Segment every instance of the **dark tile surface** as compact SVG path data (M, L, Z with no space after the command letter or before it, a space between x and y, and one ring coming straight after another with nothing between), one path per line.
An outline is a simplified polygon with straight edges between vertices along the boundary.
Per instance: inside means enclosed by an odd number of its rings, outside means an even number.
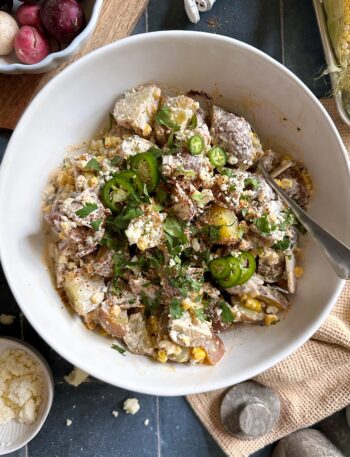
M55 379L55 399L48 419L40 433L27 447L13 454L13 457L31 456L40 457L161 457L224 457L222 451L196 417L184 398L161 398L136 394L142 408L136 416L126 416L122 410L122 402L133 393L91 379L77 388L67 385L62 377L71 370L71 365L54 352L37 334L21 314L9 289L0 266L0 313L16 315L15 323L10 326L0 325L0 334L24 339L39 349L50 363ZM329 93L329 78L317 78L324 65L323 54L311 2L303 0L217 0L211 11L201 14L201 22L196 26L189 22L183 8L183 0L150 0L148 8L135 28L134 34L150 31L176 29L205 31L229 36L256 46L284 64L300 77L319 98ZM0 130L0 159L10 134ZM273 445L254 454L254 457L271 457ZM119 416L114 418L111 410L119 410ZM325 421L321 427L325 428L334 423ZM341 412L339 418L343 427L344 418ZM143 423L146 418L150 420L147 428ZM72 424L68 427L65 422L71 418Z

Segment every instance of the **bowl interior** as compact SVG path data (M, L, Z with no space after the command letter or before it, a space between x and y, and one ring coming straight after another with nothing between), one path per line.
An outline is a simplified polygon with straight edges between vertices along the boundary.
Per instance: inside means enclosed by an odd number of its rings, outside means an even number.
M186 90L192 89L203 90L214 96L216 102L249 119L265 144L296 155L304 160L313 178L315 190L311 210L312 216L344 241L350 241L349 213L342 209L350 205L349 172L342 143L328 116L314 97L291 73L262 53L242 43L219 36L188 32L164 32L130 38L108 46L80 60L61 73L39 94L23 116L10 142L3 162L0 183L0 213L5 223L0 224L0 244L2 260L8 280L23 311L40 334L64 357L91 374L107 382L136 391L162 395L178 395L210 390L245 380L266 369L292 352L314 333L334 303L342 283L335 275L320 251L311 240L305 243L305 272L286 318L277 325L269 328L244 327L224 335L227 353L218 366L163 366L144 357L128 354L124 357L110 348L110 341L87 330L78 317L72 315L62 304L53 286L50 275L43 261L43 239L40 208L41 196L51 170L59 165L68 147L92 136L106 120L116 97L125 90L147 81L158 81ZM21 184L15 190L14 183Z
M0 338L0 354L6 350L11 349L21 349L28 353L40 366L43 378L43 384L42 401L39 408L37 420L33 424L27 425L14 421L10 421L3 425L0 425L0 455L7 454L16 450L23 446L37 434L41 428L50 410L53 398L53 383L52 376L46 363L41 355L28 346L17 340L5 338Z
M94 0L84 0L80 2L85 14L87 24L89 23L92 13L94 5L97 2ZM0 56L0 65L7 65L16 63L20 63L14 51L10 54L5 56ZM70 44L66 45L65 47L59 48L58 43L54 39L50 39L51 53L52 54L68 47ZM15 12L19 6L24 3L17 0L15 0L14 5L13 12ZM40 63L44 63L45 58L44 60Z

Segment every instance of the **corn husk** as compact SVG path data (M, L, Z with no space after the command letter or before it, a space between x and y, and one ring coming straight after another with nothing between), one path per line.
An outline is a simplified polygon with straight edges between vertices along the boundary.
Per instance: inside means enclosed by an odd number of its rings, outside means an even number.
M338 74L338 81L336 90L338 90L350 92L350 0L323 0L323 4L326 15L328 32L331 40L334 52L338 62L339 67L336 69L329 69L329 72L333 72L336 70Z

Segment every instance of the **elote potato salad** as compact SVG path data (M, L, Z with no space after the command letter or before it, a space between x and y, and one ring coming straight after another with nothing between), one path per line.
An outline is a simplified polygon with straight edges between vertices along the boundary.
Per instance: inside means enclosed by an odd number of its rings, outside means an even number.
M215 364L224 356L225 348L219 334L240 324L275 325L289 305L288 295L295 293L296 279L304 273L299 263L298 231L302 228L257 170L256 164L261 158L279 185L303 207L307 206L311 188L310 179L305 169L287 155L263 149L258 137L247 120L216 106L206 94L193 91L175 96L166 95L153 83L131 89L116 101L109 128L89 143L84 150L69 154L50 182L45 194L43 208L45 219L55 237L49 248L59 292L90 329L97 329L119 341L111 346L124 355L125 351L149 356L162 363L167 361Z

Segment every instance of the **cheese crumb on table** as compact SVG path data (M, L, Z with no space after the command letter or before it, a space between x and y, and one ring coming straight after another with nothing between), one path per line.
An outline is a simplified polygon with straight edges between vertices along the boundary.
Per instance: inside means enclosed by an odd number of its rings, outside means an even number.
M146 427L149 425L149 419L145 419L144 424Z
M15 320L15 316L11 315L4 314L0 314L0 324L5 325L9 325L13 324L14 320Z
M37 417L38 409L42 400L42 394L43 380L39 364L26 352L20 349L5 350L0 356L0 424L4 424L9 421L14 419L21 423L28 424L34 423Z
M129 398L124 401L123 408L126 414L130 414L133 415L137 413L139 411L140 407L138 400L139 399L133 398Z
M70 426L72 424L72 420L70 419L66 419L66 426Z
M68 375L64 376L64 378L67 383L76 387L78 386L86 380L89 375L89 374L79 368L75 367L74 368Z
M118 411L113 410L112 413L112 415L116 418L117 418L119 414Z

